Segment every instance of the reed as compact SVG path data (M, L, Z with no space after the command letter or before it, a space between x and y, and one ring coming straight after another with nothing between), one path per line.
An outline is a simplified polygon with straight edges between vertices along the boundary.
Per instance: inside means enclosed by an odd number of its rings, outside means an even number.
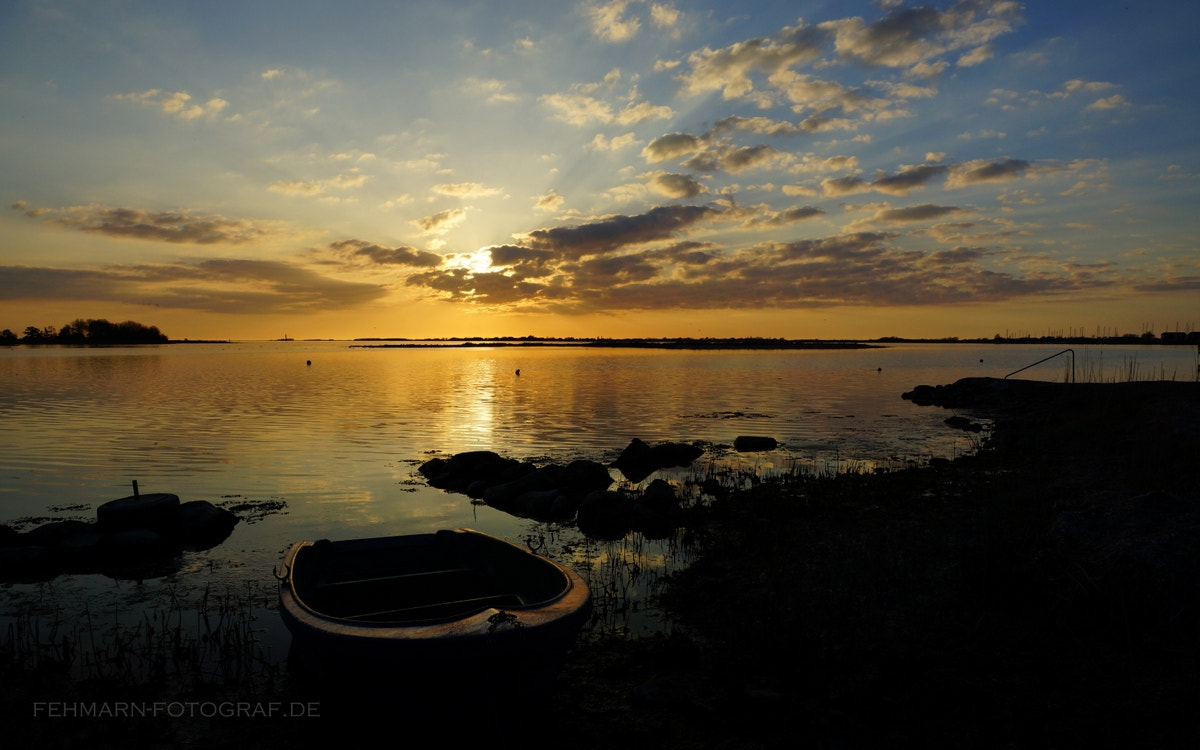
M169 591L165 605L138 613L124 612L96 613L86 601L77 616L68 615L58 603L47 613L28 611L15 613L0 639L0 668L11 683L35 675L55 675L71 683L137 688L165 696L220 692L229 695L252 695L276 689L283 675L279 657L259 640L256 611L264 607L262 596L247 583L243 590L215 591L209 586L194 600L183 599L175 588Z

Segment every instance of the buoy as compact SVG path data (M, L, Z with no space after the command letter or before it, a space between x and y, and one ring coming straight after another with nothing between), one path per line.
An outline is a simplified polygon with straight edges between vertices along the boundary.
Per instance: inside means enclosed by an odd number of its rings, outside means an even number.
M306 363L307 366L311 366L312 363L311 360L307 360Z
M517 376L520 376L521 372L518 368L515 372L516 377Z

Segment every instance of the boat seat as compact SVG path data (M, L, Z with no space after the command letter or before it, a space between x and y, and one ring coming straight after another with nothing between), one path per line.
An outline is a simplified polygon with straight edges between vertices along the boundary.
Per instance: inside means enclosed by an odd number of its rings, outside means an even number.
M520 596L515 594L500 594L488 596L395 609L344 616L344 619L387 622L392 621L425 620L456 616L479 609L522 606L524 602Z
M315 585L318 590L330 588L397 581L413 580L443 576L459 575L473 572L471 568L464 567L441 570L423 571L414 573L400 574L368 578L320 582Z

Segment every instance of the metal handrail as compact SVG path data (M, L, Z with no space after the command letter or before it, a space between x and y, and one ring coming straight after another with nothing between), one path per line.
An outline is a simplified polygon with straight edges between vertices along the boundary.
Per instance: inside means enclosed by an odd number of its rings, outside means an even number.
M1040 364L1054 358L1067 353L1071 353L1071 381L1073 384L1076 380L1075 373L1075 354L1073 349L1068 348L1033 363L1008 374L1004 376L1004 379Z

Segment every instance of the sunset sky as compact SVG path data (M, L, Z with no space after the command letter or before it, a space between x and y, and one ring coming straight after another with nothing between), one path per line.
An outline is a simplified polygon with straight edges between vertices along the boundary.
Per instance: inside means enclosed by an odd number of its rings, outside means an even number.
M855 338L1195 330L1200 320L1200 63L1195 44L1200 3L1058 0L910 3L639 0L536 2L241 0L5 0L0 15L0 328L61 325L77 318L133 319L177 337L229 339L490 336L741 336Z

